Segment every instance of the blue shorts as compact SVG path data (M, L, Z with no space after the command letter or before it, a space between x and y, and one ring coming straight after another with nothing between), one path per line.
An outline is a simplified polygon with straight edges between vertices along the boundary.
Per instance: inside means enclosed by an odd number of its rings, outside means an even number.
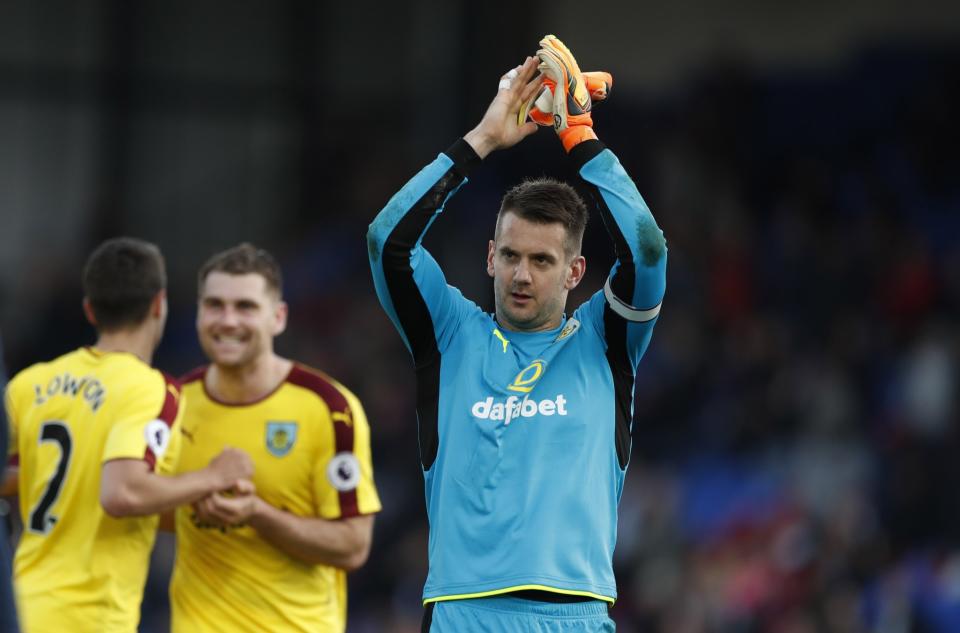
M506 596L433 602L432 618L423 632L436 633L614 633L616 624L609 618L607 602L595 601L567 603L551 603Z

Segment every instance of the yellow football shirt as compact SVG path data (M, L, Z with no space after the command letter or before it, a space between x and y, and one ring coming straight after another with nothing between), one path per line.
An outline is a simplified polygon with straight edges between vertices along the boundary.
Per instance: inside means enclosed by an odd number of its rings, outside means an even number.
M171 473L175 470L181 435L177 430L181 394L173 381L129 353L104 353L93 348L82 348L46 363L37 364L22 371L9 383L5 397L11 432L10 452L19 459L19 505L24 528L14 559L14 578L21 621L24 633L133 632L137 627L150 553L156 533L157 516L115 519L106 514L100 504L101 468L106 461L123 458L144 459L158 472Z
M359 400L340 384L320 372L295 364L283 384L259 402L234 406L217 401L206 392L204 384L205 367L184 378L184 392L189 401L184 417L180 471L188 471L206 463L227 445L245 450L251 457L255 466L254 482L259 496L272 505L298 515L333 520L378 512L381 506L373 480L368 424ZM278 631L343 632L346 618L346 573L338 568L304 563L273 547L248 525L223 530L201 524L190 506L176 510L177 556L171 585L172 631L184 633L220 633Z

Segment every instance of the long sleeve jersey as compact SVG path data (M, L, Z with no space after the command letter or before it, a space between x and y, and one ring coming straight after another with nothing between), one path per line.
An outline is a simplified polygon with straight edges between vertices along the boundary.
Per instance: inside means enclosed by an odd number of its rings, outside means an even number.
M423 595L424 602L479 597L527 589L536 589L613 601L617 597L612 561L616 537L617 511L630 452L635 371L650 339L665 290L666 245L662 234L636 187L612 152L597 140L582 143L570 154L611 236L617 259L603 287L552 330L528 333L505 330L495 319L447 283L439 265L421 244L427 230L481 159L462 139L408 181L377 216L368 231L369 256L378 298L412 354L416 370L419 438L429 524L429 571Z

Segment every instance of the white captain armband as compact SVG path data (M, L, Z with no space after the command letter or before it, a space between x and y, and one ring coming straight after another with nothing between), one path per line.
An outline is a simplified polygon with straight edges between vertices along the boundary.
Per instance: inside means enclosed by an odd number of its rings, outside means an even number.
M612 311L623 318L628 321L641 323L649 321L655 318L659 315L662 304L662 302L649 309L638 309L624 302L615 296L610 286L609 277L604 286L604 295L606 300Z

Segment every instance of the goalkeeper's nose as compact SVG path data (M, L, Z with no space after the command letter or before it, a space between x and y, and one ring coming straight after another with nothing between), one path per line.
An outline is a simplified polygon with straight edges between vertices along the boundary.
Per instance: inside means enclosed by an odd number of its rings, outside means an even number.
M513 282L517 285L528 285L532 283L532 278L528 264L525 260L522 259L514 268Z

